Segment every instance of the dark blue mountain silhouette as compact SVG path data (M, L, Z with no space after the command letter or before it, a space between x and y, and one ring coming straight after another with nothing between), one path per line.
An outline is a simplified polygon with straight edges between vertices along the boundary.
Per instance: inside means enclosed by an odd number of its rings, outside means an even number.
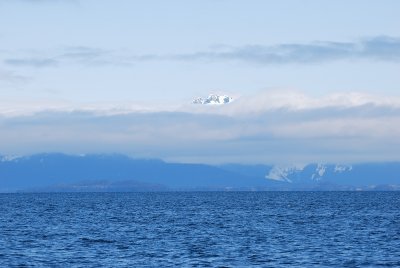
M110 182L133 181L161 185L174 189L240 188L261 187L267 187L275 183L266 180L262 177L256 177L248 176L228 171L217 167L201 164L190 164L168 163L158 160L134 159L121 155L97 155L75 156L55 153L53 154L39 154L15 159L11 161L4 161L0 162L0 188L4 191L10 191L46 187L51 185L68 184L73 184L94 181L105 181Z
M117 154L76 156L57 153L39 154L11 159L4 157L0 157L0 192L27 191L147 191L178 190L361 190L400 190L400 163L373 163L357 164L350 166L326 165L310 164L300 169L287 169L280 178L276 172L274 179L268 179L268 174L276 168L271 165L255 165L229 164L217 166L198 164L169 163L155 159L135 159L122 155Z

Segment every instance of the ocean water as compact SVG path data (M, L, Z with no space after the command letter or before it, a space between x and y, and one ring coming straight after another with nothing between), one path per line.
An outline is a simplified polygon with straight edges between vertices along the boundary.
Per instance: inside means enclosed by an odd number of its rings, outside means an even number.
M244 267L249 266L272 267L400 267L400 192L172 192L168 193L63 193L41 194L0 194L0 267L194 267Z

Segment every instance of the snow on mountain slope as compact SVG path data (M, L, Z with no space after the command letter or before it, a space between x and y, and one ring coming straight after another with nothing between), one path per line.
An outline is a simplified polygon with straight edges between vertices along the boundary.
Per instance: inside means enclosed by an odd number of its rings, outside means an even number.
M192 102L194 104L210 104L217 105L226 104L232 102L233 100L232 98L226 95L224 95L210 94L207 98L203 98L199 97L194 99Z
M354 168L350 165L336 165L334 168L334 172L337 173L341 173L349 171L350 171Z
M322 164L318 164L318 165L315 170L315 173L311 175L311 180L318 181L322 180L324 175L325 174L327 170L327 166Z
M327 179L327 178L331 178L351 172L353 169L353 167L348 165L339 165L317 164L310 164L302 167L296 166L281 167L283 166L274 166L266 176L267 179L278 181L282 181L292 183L310 183L323 181Z
M266 176L267 179L286 182L293 182L292 179L293 175L299 173L303 170L303 167L290 166L288 167L274 166Z
M10 162L15 160L19 158L18 156L6 155L0 155L0 162Z

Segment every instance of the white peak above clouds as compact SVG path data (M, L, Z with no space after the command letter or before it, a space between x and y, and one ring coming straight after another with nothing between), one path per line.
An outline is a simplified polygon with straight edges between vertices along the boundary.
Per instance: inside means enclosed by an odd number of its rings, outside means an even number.
M218 105L225 104L229 103L233 101L233 98L230 97L226 95L224 95L210 94L208 97L204 98L200 97L196 98L191 102L194 104L207 104Z

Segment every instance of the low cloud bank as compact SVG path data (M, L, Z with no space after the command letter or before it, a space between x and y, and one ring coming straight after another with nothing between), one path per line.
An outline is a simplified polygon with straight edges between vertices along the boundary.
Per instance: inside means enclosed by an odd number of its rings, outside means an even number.
M152 157L175 161L217 163L233 162L254 163L279 163L335 162L344 163L351 162L400 160L398 154L400 147L400 98L353 93L337 94L317 98L298 92L267 91L251 96L240 97L228 105L217 106L203 105L169 105L153 107L145 104L112 104L74 105L66 103L2 103L0 111L0 136L1 154L26 154L47 151L57 151L69 153L91 153L116 152L138 157Z

